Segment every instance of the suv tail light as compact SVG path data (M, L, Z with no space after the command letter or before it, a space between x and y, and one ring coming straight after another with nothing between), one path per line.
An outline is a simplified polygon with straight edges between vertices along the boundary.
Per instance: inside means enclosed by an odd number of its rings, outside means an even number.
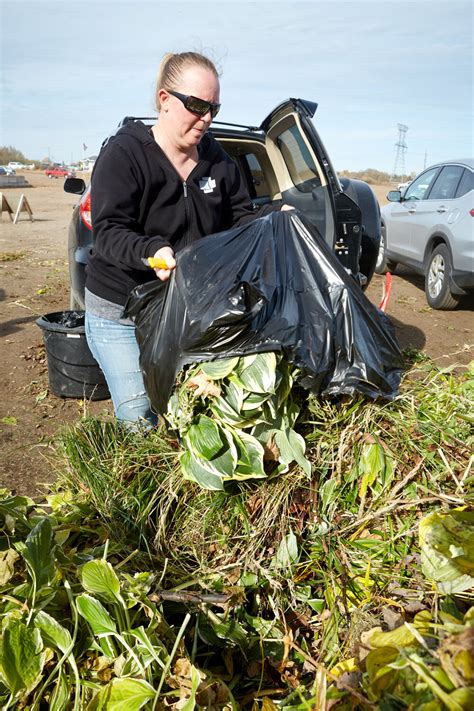
M474 208L470 210L470 214L473 218L474 217Z
M91 217L91 194L90 187L88 187L82 198L80 202L80 214L83 224L90 230L92 230Z

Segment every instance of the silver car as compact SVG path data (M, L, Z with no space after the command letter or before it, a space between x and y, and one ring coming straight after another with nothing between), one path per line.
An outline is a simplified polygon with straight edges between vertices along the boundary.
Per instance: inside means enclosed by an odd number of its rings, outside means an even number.
M403 195L399 190L390 191L387 196L389 204L381 208L382 236L375 272L382 273L395 270L397 264L404 264L425 276L425 291L428 304L435 309L454 309L462 297L474 290L474 159L464 159L438 163L425 170L411 182Z

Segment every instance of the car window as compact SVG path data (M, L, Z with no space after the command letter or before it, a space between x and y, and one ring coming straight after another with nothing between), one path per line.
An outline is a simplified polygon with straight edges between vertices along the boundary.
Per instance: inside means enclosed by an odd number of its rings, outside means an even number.
M288 129L284 131L276 138L276 142L281 152L293 183L298 190L305 193L310 192L315 188L321 186L321 182L318 171L310 152L297 126L293 125Z
M423 200L427 194L439 169L440 168L433 168L428 170L422 174L410 184L404 196L404 200Z
M247 163L255 193L252 197L261 198L269 197L270 191L263 169L257 157L254 153L247 153L244 157Z
M464 169L460 166L451 165L443 167L443 168L437 177L429 194L429 199L450 199L454 198L458 186Z
M456 192L456 199L466 194L474 189L474 174L470 169L465 169L463 174L459 185Z

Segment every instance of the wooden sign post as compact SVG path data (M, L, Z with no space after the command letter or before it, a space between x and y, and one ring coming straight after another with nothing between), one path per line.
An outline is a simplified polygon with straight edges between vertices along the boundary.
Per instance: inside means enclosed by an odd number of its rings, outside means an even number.
M13 221L13 211L7 199L4 194L0 192L0 200L1 206L0 219L3 220L3 212L7 212L10 218L10 221Z
M16 224L19 218L21 212L27 212L31 221L34 221L33 214L26 197L22 194L12 223Z

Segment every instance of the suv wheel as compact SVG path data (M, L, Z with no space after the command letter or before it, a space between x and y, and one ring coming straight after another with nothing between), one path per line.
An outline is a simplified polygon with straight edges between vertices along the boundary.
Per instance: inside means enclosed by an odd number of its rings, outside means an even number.
M447 310L454 309L459 303L460 297L451 293L449 286L450 277L452 270L452 265L450 253L448 247L444 244L439 244L433 251L429 259L425 279L425 291L428 304L434 309L443 310Z
M397 263L387 259L386 256L386 228L384 224L382 224L381 231L381 236L378 255L375 268L375 272L379 274L384 274L388 271L392 272L396 269Z

